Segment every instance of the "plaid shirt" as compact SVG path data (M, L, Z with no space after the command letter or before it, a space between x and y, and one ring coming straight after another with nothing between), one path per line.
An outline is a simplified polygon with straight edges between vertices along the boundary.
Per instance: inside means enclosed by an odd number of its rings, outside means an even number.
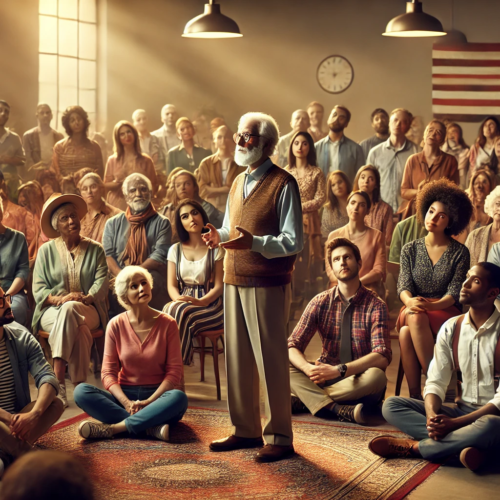
M303 353L317 330L322 340L322 353L319 359L320 362L336 365L340 363L340 352L342 313L342 300L337 285L313 298L303 313L301 318L288 340L288 347L298 349ZM388 312L386 304L373 292L361 285L356 294L352 299L353 306L351 335L353 360L358 359L372 352L382 354L390 364L392 357L388 325Z

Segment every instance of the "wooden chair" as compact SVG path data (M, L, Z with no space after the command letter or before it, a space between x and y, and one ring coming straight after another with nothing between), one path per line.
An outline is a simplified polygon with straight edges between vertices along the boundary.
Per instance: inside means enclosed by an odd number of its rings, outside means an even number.
M193 353L200 353L201 376L200 381L204 382L204 363L205 353L212 354L213 358L215 378L216 379L217 399L221 401L221 394L218 358L220 354L224 353L224 329L208 331L202 332L196 337L201 345L197 346L193 346ZM205 339L209 339L211 343L211 347L209 346L205 347ZM220 338L222 345L221 349L218 346L218 341Z
M91 331L93 342L91 354L91 359L93 363L93 369L94 375L100 371L103 357L104 347L104 329L99 328ZM44 353L45 357L49 363L53 366L53 360L50 345L48 342L49 332L39 329L38 334L39 341Z

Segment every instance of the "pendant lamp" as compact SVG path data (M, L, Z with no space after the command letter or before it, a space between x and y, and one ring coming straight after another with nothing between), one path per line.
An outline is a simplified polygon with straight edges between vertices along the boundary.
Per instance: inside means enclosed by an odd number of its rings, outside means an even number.
M234 38L243 36L240 31L238 25L230 18L221 14L220 5L214 2L214 0L209 0L209 3L204 5L204 13L190 20L186 25L182 36L192 38Z
M436 18L423 12L422 3L418 0L413 0L407 3L407 12L394 18L387 24L386 31L383 35L397 37L427 37L444 36L446 34L440 21Z

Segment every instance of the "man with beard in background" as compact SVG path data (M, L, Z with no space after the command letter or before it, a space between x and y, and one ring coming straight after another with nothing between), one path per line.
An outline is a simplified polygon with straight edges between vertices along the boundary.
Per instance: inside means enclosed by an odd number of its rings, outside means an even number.
M114 278L126 265L138 265L148 270L154 278L153 296L150 306L160 311L169 300L166 280L168 251L171 245L172 231L170 221L165 217L157 212L151 202L152 194L152 183L144 174L135 173L128 176L123 182L122 189L128 207L125 213L121 213L109 219L106 223L103 235L103 245L110 274ZM115 297L111 294L110 299L112 312L116 314L123 311L116 301Z
M349 124L351 117L350 111L344 106L337 105L333 109L328 119L329 134L315 144L318 165L323 171L325 178L328 178L329 173L336 170L340 170L344 172L352 184L359 168L364 165L365 158L361 146L344 135L344 130Z
M294 178L284 170L273 164L269 157L275 149L279 135L277 124L271 116L261 113L246 113L240 120L237 134L233 137L236 143L235 160L238 165L248 167L245 172L237 176L230 191L223 226L219 231L208 223L209 232L202 236L209 247L220 245L227 250L224 265L224 320L226 340L226 364L228 391L228 407L234 430L231 436L211 443L210 448L214 453L263 446L262 434L266 443L255 457L257 462L273 462L293 455L289 369L287 342L287 330L290 300L290 286L295 257L303 248L302 210L298 186ZM259 379L266 385L265 407L266 423L262 431L260 414Z
M0 287L0 478L6 466L21 455L33 450L33 445L59 418L63 412L63 403L57 396L59 389L59 384L52 369L46 360L39 343L27 329L15 322L11 307L11 299ZM30 402L30 393L28 371L33 377L38 390L38 399L34 402Z
M360 145L363 151L366 160L371 149L385 141L389 138L389 115L383 108L376 108L371 115L371 126L375 131L375 135L360 142Z

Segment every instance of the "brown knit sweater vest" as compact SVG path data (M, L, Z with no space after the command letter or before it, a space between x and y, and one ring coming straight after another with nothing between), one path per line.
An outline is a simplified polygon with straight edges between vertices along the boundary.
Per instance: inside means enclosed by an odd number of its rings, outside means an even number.
M280 235L279 219L277 211L279 198L284 188L288 182L296 182L294 178L283 169L273 165L261 178L248 196L244 198L243 188L246 175L241 174L235 179L230 192L230 240L238 237L239 233L234 226L239 226L249 231L255 236L262 236L269 235L276 236ZM249 287L269 287L289 284L294 266L295 256L288 256L268 259L257 252L249 250L233 250L227 249L224 264L224 282L231 285Z

